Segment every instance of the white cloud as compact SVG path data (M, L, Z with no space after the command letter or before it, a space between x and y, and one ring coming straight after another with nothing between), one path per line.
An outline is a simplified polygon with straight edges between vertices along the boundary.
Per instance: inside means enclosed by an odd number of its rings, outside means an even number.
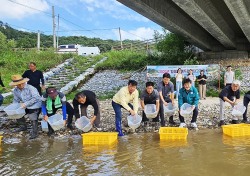
M134 29L136 30L132 30L124 31L126 30L121 30L121 36L122 40L128 39L133 40L142 40L153 39L154 37L154 32L155 30L151 28L139 27L141 28ZM119 36L119 31L117 30L113 30L114 33L118 41L120 39ZM162 32L158 30L158 32L162 33Z
M149 21L148 19L136 13L136 12L132 14L127 10L125 10L126 7L120 3L115 0L80 0L80 2L84 3L87 8L87 10L91 12L95 11L99 13L100 14L106 14L116 19L129 20L141 21L145 22Z
M1 18L17 19L21 19L26 17L40 13L42 13L41 11L45 11L46 11L50 8L46 1L44 0L13 0L13 2L5 0L0 0L1 7L0 10L0 14ZM35 9L39 9L40 11L36 10ZM30 6L31 8L29 8Z

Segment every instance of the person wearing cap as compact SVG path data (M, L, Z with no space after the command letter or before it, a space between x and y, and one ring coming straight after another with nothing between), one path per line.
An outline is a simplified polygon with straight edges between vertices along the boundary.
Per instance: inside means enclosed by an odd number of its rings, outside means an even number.
M154 83L152 82L146 82L146 89L142 92L141 97L141 106L143 111L142 112L142 123L143 121L145 125L149 120L146 116L145 112L144 111L145 105L149 104L153 104L156 105L156 110L157 114L155 118L153 118L153 122L159 122L159 105L160 107L159 95L158 91L155 89L154 88ZM157 129L157 124L156 127Z
M139 101L139 94L137 88L136 90L137 84L138 83L134 80L129 80L128 83L128 85L121 88L113 97L112 102L112 106L115 112L115 119L116 131L118 132L118 136L124 136L123 132L122 131L122 113L121 108L123 108L127 110L133 116L135 116L136 115L138 111ZM131 103L132 101L132 105Z
M199 96L197 89L193 86L192 85L192 81L188 78L183 80L183 88L181 88L178 97L178 106L180 110L179 113L179 117L180 123L179 127L184 128L182 127L186 127L185 119L184 118L181 114L181 107L184 103L188 103L188 104L192 105L192 109L193 113L191 121L191 127L194 128L198 128L197 124L196 123L197 118L198 114L198 110Z
M232 107L239 103L240 95L240 84L241 84L239 80L234 80L231 85L227 85L220 93L219 95L220 101L220 113L219 115L220 119L219 126L226 125L224 115L225 102L228 102ZM238 122L238 118L234 117L232 121L233 124L237 124Z
M41 109L41 102L42 104L41 98L36 88L26 83L30 80L28 78L24 78L20 75L12 75L11 80L12 78L12 82L8 85L12 86L16 86L13 91L13 103L19 103L21 104L21 108L25 109L26 113L31 121L32 127L31 136L30 134L30 139L35 139L38 135L38 117L40 113ZM23 118L17 119L18 122L21 126L19 130L19 131L23 131L27 130L27 127L24 116Z
M162 81L159 82L157 86L157 89L159 93L160 99L160 112L161 126L164 127L165 125L164 110L164 106L167 106L168 103L172 103L174 106L174 84L170 81L170 77L171 78L169 73L164 73L163 76ZM173 119L173 115L172 114L169 118L169 124L175 125L175 123Z
M79 109L79 105L80 107L81 115L87 117L87 108L90 104L93 107L94 111L94 113L90 120L90 121L93 126L93 123L99 132L101 130L100 125L100 108L99 101L97 98L95 93L89 90L83 90L75 95L75 97L73 101L74 112L76 119L80 118Z
M28 84L29 84L35 87L38 91L41 96L42 94L42 90L41 91L40 81L42 84L42 88L44 91L45 89L45 84L43 74L41 71L36 69L36 63L32 62L30 62L29 65L29 70L27 70L23 73L22 77L25 78L29 78Z
M74 111L72 107L66 100L66 96L62 93L58 91L57 90L57 89L53 87L48 87L50 88L47 88L45 93L42 96L42 111L44 118L45 121L48 121L48 118L53 115L55 115L57 110L60 109L62 109L64 124L65 126L67 122L67 127L72 130L73 129L72 125L72 121L74 113ZM54 132L55 131L51 128L50 124L48 124L48 128L49 130L48 134L49 136L53 134ZM67 113L68 115L68 120L67 117Z
M227 68L227 70L224 75L224 85L227 86L232 84L233 80L235 80L235 74L232 70L232 69L231 65L228 65Z

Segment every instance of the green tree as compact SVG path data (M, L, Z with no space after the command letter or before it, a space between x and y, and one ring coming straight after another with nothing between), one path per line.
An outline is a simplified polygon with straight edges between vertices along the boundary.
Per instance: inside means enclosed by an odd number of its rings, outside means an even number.
M160 32L155 31L154 37L156 41L156 49L159 51L158 56L163 63L167 63L169 65L179 64L183 64L186 59L190 58L192 55L191 51L187 48L190 48L190 44L184 40L184 38L176 34L168 32L167 30L163 29L163 34L158 33Z

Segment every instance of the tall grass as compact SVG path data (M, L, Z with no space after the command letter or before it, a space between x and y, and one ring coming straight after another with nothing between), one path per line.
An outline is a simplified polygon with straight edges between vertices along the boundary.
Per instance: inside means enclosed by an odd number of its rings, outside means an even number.
M33 50L29 51L15 51L17 52L12 51L8 51L0 53L0 72L2 76L2 80L7 88L8 86L11 81L11 75L16 74L23 74L26 69L27 71L29 62L35 62L37 65L37 69L42 70L40 71L45 71L61 63L67 59L73 56L72 54L60 54L54 53L54 51L53 50L43 51L37 52L36 50Z

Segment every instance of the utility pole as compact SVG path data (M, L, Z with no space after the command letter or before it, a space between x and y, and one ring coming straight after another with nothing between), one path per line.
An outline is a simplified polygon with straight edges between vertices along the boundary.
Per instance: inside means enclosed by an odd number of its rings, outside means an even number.
M40 51L40 31L38 29L37 38L37 51Z
M53 46L55 50L56 48L56 39L55 30L56 26L55 21L54 8L54 6L52 6L52 12L53 26Z
M122 38L121 40L121 35L120 26L119 29L119 33L120 39L121 51L123 49Z
M58 20L57 33L57 48L58 50L59 42L59 13L58 16Z

